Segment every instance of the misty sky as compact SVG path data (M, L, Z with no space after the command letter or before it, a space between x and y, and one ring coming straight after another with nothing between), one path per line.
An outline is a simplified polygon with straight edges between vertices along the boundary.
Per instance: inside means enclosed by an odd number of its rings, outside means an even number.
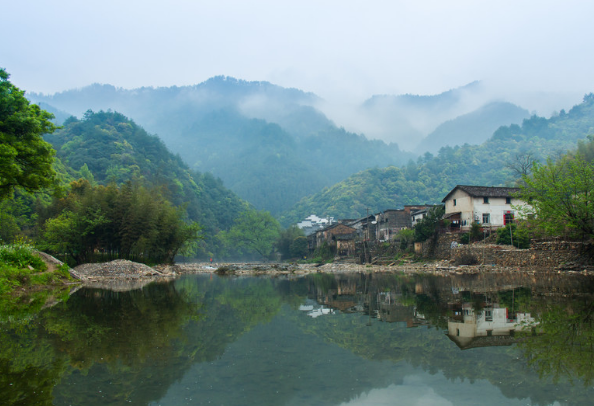
M198 84L215 75L226 75L247 80L262 80L315 93L326 99L362 101L374 94L434 94L478 80L526 108L547 115L545 99L554 99L560 108L568 108L594 89L594 54L592 50L594 1L477 1L364 1L325 0L276 1L268 0L237 1L63 0L2 0L0 32L0 65L10 73L12 82L26 91L51 93L96 83L106 83L125 88Z

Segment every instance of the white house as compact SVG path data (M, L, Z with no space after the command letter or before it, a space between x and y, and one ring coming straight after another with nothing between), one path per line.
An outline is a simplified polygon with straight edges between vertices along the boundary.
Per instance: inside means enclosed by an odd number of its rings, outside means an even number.
M465 230L469 230L473 221L479 223L482 227L499 228L513 222L517 215L515 208L526 204L514 195L521 189L510 187L494 187L458 185L453 189L448 194L442 201L445 205L445 213L444 218L451 221L451 228Z

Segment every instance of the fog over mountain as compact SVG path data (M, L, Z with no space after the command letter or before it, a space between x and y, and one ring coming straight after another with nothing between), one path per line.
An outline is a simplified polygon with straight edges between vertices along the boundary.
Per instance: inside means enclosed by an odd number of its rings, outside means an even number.
M50 2L3 2L0 34L7 39L0 44L0 65L8 71L14 84L28 91L51 94L100 82L123 88L191 86L218 75L230 76L248 81L265 81L287 88L297 88L314 93L334 106L332 113L323 108L329 119L353 132L375 133L368 119L359 121L347 106L357 106L376 95L437 95L479 80L487 89L483 100L473 105L474 109L494 100L505 100L548 118L551 113L577 104L593 87L594 54L589 51L594 33L591 17L594 13L594 3L581 0L554 1L542 0L483 2L464 0L453 2L430 0L421 2L379 0L366 4L353 0L303 1L297 2L221 0L216 2L116 0L90 1L57 0ZM435 128L436 124L415 122L411 129L426 134ZM457 115L471 112L469 108Z

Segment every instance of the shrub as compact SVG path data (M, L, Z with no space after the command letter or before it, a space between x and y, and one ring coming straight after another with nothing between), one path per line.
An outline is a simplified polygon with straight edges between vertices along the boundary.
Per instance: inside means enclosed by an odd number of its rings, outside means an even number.
M12 266L19 268L27 268L30 266L37 271L43 271L47 269L47 266L40 257L34 254L34 248L29 244L20 240L18 243L0 246L0 262Z
M525 249L530 247L530 238L528 230L525 227L521 226L518 227L516 224L510 224L498 230L497 231L497 244L512 245L512 238L513 240L513 246ZM510 227L511 229L511 237L510 234Z

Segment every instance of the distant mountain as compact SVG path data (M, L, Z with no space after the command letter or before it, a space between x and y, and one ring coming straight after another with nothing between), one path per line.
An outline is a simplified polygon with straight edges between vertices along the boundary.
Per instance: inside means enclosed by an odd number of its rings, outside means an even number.
M54 146L61 163L79 173L90 172L97 183L104 184L112 181L121 184L135 178L150 185L165 187L166 195L174 204L185 207L189 218L200 223L204 228L205 239L202 249L202 255L207 255L215 249L217 243L214 236L218 231L229 229L237 215L248 206L233 193L224 187L221 181L208 173L203 174L190 170L180 157L172 154L158 137L149 135L143 129L121 114L112 112L88 113L80 121L72 117L66 120L62 128L44 138Z
M355 172L378 166L397 165L407 161L414 156L401 151L397 145L374 141L338 128L315 107L319 100L318 96L295 89L288 89L265 82L248 82L226 77L216 77L195 86L163 88L118 89L108 85L96 85L51 95L29 94L30 99L79 115L88 110L116 110L132 118L152 133L157 133L171 151L178 154L193 169L220 177L229 188L259 209L265 209L276 215L292 206L298 200L346 178Z
M585 95L583 102L567 112L563 111L549 119L536 116L523 120L522 125L513 125L501 127L494 132L491 138L480 145L468 145L442 148L436 157L427 152L415 162L410 161L407 166L365 170L314 195L304 198L292 209L282 216L282 222L286 225L295 223L313 213L338 218L349 218L363 216L367 211L372 212L402 207L407 204L438 203L456 184L492 186L514 184L517 177L508 166L518 156L530 154L537 160L544 160L548 157L575 148L578 140L583 139L589 134L594 134L594 94Z
M46 103L42 102L41 102L37 104L43 109L53 114L54 114L54 118L52 122L57 125L62 125L63 122L71 116L73 115L62 110L56 108Z
M435 95L376 95L364 102L360 110L361 116L359 120L375 123L366 133L368 137L398 143L401 148L408 151L414 150L419 142L442 123L472 111L485 102L481 82L476 81L464 86Z
M439 125L435 130L422 140L415 150L419 155L426 152L437 153L441 147L468 144L475 145L480 144L487 140L499 126L514 124L519 124L530 115L528 111L510 103L504 102L492 102L470 113L462 115Z

